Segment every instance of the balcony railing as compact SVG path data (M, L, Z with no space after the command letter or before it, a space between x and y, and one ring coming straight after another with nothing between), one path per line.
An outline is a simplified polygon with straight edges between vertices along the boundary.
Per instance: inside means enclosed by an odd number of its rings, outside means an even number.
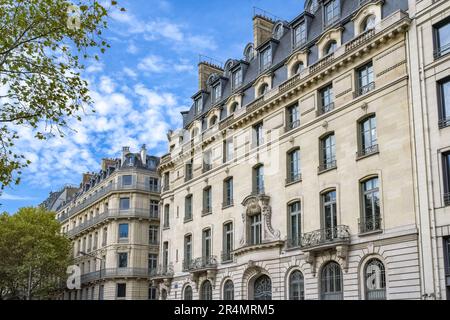
M302 240L301 236L295 236L297 237L292 237L287 239L286 244L287 249L299 247L301 246L301 240Z
M350 41L345 45L345 48L346 52L351 50L369 41L375 34L375 29L370 29L360 34L356 37Z
M205 173L211 170L212 168L212 164L208 164L204 163L202 169L202 173Z
M357 88L356 92L354 94L354 98L356 98L365 94L375 89L375 82L372 82L364 86Z
M110 192L126 190L133 190L153 192L158 193L159 189L153 185L141 183L133 183L129 185L124 185L120 183L118 184L110 184L101 189L94 193L81 203L71 208L66 214L62 215L59 219L60 222L72 216L82 210L86 208L95 202L103 197Z
M109 278L134 277L141 278L141 277L145 278L149 278L151 275L151 270L144 268L107 268L84 274L81 275L81 282L82 284L95 281L102 279Z
M440 47L436 50L435 50L434 54L434 58L437 59L449 53L450 53L450 43L445 45L444 45Z
M183 263L183 270L192 272L205 270L206 269L213 269L217 268L218 263L217 262L217 257L215 256L208 256L204 257L200 257L195 259L189 260L184 260Z
M187 222L192 220L193 218L192 212L190 213L185 213L184 220L184 222Z
M336 168L337 166L337 161L335 160L329 160L331 161L326 161L319 165L318 167L318 171L319 173Z
M300 126L300 120L295 120L295 121L288 123L286 127L286 131L287 131L291 130Z
M288 184L300 181L302 180L302 177L301 173L292 173L294 174L289 174L287 178L286 179L286 184Z
M381 224L382 220L381 217L373 217L371 218L365 218L358 221L359 227L359 232L362 233L367 233L381 230L382 229L382 225Z
M203 217L205 215L211 214L212 212L212 207L208 206L208 207L202 209L202 213Z
M187 172L185 176L185 182L186 182L190 181L193 177L193 176L192 172Z
M264 186L262 186L254 188L251 194L251 195L255 196L259 195L263 195L265 194L265 190Z
M115 209L116 210L110 209L82 223L67 232L68 237L72 237L81 232L87 229L105 221L109 219L124 218L140 218L152 220L159 220L159 215L149 209L140 209L136 208L134 209L121 210Z
M149 276L152 278L156 278L173 277L174 273L173 264L171 263L167 265L158 265L157 268L149 269Z
M338 243L348 243L350 240L350 236L349 227L345 225L339 225L335 227L320 229L315 231L303 234L300 241L300 247L304 249L311 249L317 247L321 247L330 245L334 245Z
M221 262L224 263L228 263L233 262L234 258L234 254L230 251L226 251L221 253Z
M445 117L447 118L443 118L439 120L439 128L442 129L446 127L450 126L450 116Z
M446 193L443 195L444 201L445 206L450 206L450 193Z
M333 110L334 108L334 102L332 102L324 106L321 106L317 113L317 116L319 116L329 112Z
M233 199L230 199L226 200L226 201L222 203L222 208L226 208L234 205L234 203Z
M376 144L363 148L356 153L357 158L359 158L372 154L378 153L379 151L378 144Z
M317 72L319 70L324 68L332 63L334 59L334 53L332 53L328 55L319 60L313 64L309 67L311 73Z

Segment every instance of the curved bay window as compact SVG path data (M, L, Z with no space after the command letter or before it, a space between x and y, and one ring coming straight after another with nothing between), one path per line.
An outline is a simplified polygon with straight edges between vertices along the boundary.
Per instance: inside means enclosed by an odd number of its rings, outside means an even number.
M224 285L223 292L223 300L234 300L234 285L232 281L233 280L227 280Z
M255 280L254 285L254 297L253 295L254 300L271 300L272 298L272 290L271 279L267 275L263 275L261 276Z
M341 269L338 263L334 262L330 262L323 267L321 274L321 289L320 296L321 300L343 300L343 294L342 273Z
M363 209L360 225L360 231L361 233L379 230L381 229L380 199L379 198L379 185L378 176L370 179L366 180L361 183L362 201L362 211Z
M202 285L201 287L200 298L202 300L212 300L212 286L210 281L206 280Z
M383 264L380 260L376 259L372 259L367 262L364 271L364 282L366 298L368 300L386 300L386 289L385 268Z
M289 279L289 299L292 300L304 300L304 279L303 274L298 270L296 270L290 274Z
M184 290L184 295L183 293L184 300L193 300L193 296L192 287L190 286L186 286Z

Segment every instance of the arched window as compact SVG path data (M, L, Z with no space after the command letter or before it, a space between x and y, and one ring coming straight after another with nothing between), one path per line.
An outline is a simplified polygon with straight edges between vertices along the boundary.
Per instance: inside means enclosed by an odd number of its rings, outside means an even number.
M317 11L318 7L318 1L316 0L311 0L308 6L307 10L308 12L313 14Z
M193 300L193 296L192 287L190 286L186 286L184 290L184 300Z
M265 83L261 85L258 92L258 96L261 96L265 94L268 90L268 88L269 88L267 83Z
M254 300L271 300L272 298L272 291L271 280L267 275L263 275L261 276L255 280L254 285Z
M282 23L278 23L275 28L273 32L273 35L275 39L280 40L283 35L284 31L284 28Z
M304 300L304 278L302 274L299 270L296 270L290 274L289 279L289 299L292 300Z
M367 300L386 300L386 288L385 269L383 264L379 259L373 258L367 262L364 272L364 282L366 297Z
M337 47L337 42L333 40L331 41L326 45L324 55L328 55L335 52Z
M235 112L236 112L238 105L238 103L236 102L232 104L230 110L230 114L234 113Z
M223 292L223 299L226 300L234 300L234 285L232 281L233 280L227 280L224 285Z
M212 286L210 281L206 280L207 281L204 281L201 287L200 298L200 300L212 300Z
M213 126L217 123L217 116L214 115L211 119L210 122L210 124L208 125Z
M304 66L303 62L299 61L301 62L296 63L293 67L292 72L293 75L297 74L303 71L304 70Z
M321 300L343 300L343 293L342 274L341 269L338 263L334 262L330 262L324 266L321 273Z
M375 28L376 17L374 15L370 15L365 19L364 20L361 28L362 32L368 31L369 30Z
M244 53L245 59L248 63L249 62L254 58L254 50L253 45L249 44L246 48Z

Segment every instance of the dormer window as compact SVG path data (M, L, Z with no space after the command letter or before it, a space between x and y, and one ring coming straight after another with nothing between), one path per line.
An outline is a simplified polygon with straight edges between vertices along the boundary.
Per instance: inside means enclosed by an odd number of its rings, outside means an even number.
M324 54L327 55L331 54L335 52L337 48L337 44L336 41L330 41L325 48L325 50Z
M306 24L307 23L303 22L295 28L294 41L294 45L295 47L299 47L300 46L306 42Z
M274 38L278 40L280 40L282 37L284 33L284 27L282 23L278 23L275 28L273 34Z
M261 52L261 70L265 70L265 69L269 68L272 62L272 49L273 48L269 47L267 48Z
M202 97L201 97L196 100L195 101L195 106L196 114L201 114L203 110L203 101Z
M248 44L246 48L244 53L245 59L247 62L251 62L249 61L253 60L254 54L254 49L252 44Z
M213 96L214 102L218 102L221 98L222 92L221 94L222 89L221 91L221 85L220 83L216 85L213 88Z
M309 5L307 9L307 11L313 14L317 11L318 7L318 1L316 0L311 0Z
M236 89L241 86L242 82L242 69L240 68L238 69L232 73L232 79L233 89Z
M325 12L325 25L328 26L338 20L340 16L340 1L338 0L332 0L326 4L325 7L324 14Z
M373 15L369 15L364 21L362 27L363 32L370 30L375 28L376 17Z

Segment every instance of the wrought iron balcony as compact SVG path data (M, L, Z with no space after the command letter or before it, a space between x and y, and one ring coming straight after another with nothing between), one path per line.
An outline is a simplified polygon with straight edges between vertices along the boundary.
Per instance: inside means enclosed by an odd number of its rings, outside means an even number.
M298 236L294 237L288 238L286 242L286 246L288 249L300 247L301 245L301 240L302 240L301 236Z
M204 257L200 257L195 259L189 260L184 260L183 263L183 271L195 272L199 271L203 271L211 269L216 269L218 264L217 261L217 257L215 256L208 256Z
M230 251L226 251L221 253L221 260L222 264L226 263L230 263L233 262L234 258L234 254Z
M364 157L368 155L375 154L379 152L378 144L374 144L374 145L366 147L361 149L356 153L356 157L359 158Z
M335 227L320 229L309 233L305 233L301 236L300 245L303 251L309 251L323 249L335 246L342 244L348 244L350 241L350 234L349 227L345 225L339 225Z
M222 203L222 209L224 209L230 207L234 205L234 202L232 198L231 199L227 199L226 201Z
M381 225L382 220L381 217L375 217L371 218L364 218L358 221L359 227L359 231L362 235L362 233L367 233L381 230L382 228L382 223Z
M439 128L442 129L446 127L450 126L450 116L448 116L439 120Z
M334 102L332 102L324 106L321 106L317 113L317 116L319 116L331 111L334 109Z
M337 168L337 164L336 160L329 160L331 161L326 161L322 163L322 164L318 166L318 171L319 173L336 168Z
M375 82L372 82L364 86L362 86L356 89L356 92L354 92L354 98L356 98L365 94L375 89Z
M450 206L450 193L446 193L442 196L444 197L444 202L445 206Z
M286 179L286 184L288 184L301 181L302 180L302 176L301 173L292 173L291 175L290 173Z
M164 265L159 265L155 268L149 269L149 277L153 279L158 278L172 278L174 274L173 264L171 263L167 264L169 265L162 264Z
M292 122L289 122L286 127L286 131L289 131L300 126L300 120L296 120Z
M187 222L192 220L193 219L192 212L188 213L186 213L184 217L184 222Z
M208 206L208 207L202 209L202 216L211 214L212 212L212 207Z
M211 170L212 170L212 164L208 164L204 163L202 169L202 173L205 173Z
M148 278L151 276L150 272L151 270L144 268L108 268L104 269L101 269L93 272L87 273L81 275L81 283L84 284L90 282L96 281L101 279L112 278L134 277L135 278Z
M444 45L440 47L436 50L435 50L434 54L434 58L437 59L449 53L450 53L450 43L445 45Z
M252 196L263 195L265 194L265 190L264 186L261 186L254 188L251 194Z
M191 180L192 180L193 176L192 172L187 172L185 176L185 182L187 182Z

